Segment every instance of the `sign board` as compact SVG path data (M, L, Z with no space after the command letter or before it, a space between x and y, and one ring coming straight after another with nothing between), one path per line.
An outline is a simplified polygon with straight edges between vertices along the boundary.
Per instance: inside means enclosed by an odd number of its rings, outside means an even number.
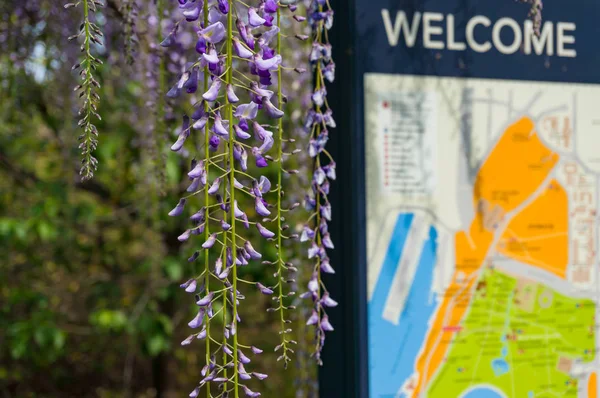
M600 369L599 342L600 297L599 232L600 202L600 2L581 0L567 6L563 0L545 0L539 36L527 16L529 5L511 0L483 1L444 0L416 1L357 0L349 16L353 21L352 74L356 80L351 93L353 122L352 145L361 145L351 152L365 177L347 215L355 221L356 241L353 259L358 277L355 286L365 297L353 302L364 332L359 332L355 360L367 363L357 372L353 396L376 398L412 397L471 398L600 397L597 386Z

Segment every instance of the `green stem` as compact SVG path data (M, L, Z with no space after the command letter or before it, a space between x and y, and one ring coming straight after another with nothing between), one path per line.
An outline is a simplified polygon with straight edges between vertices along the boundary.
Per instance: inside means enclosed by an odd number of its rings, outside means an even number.
M210 215L209 202L208 183L204 187L205 223L205 241L209 239L210 233L210 224L209 219ZM204 140L205 158L205 171L208 178L210 168L209 133L210 135L209 124L207 121L205 128ZM211 348L210 317L205 313L205 321L207 334L207 338L205 339L206 365L210 364ZM207 294L210 292L210 274L209 253L209 249L205 249L205 256L204 270L205 274L205 287ZM204 77L203 82L204 92L208 91L209 83L209 73L208 66L204 66ZM203 6L204 26L208 26L208 3L206 0ZM206 394L207 398L212 398L210 383L207 383L206 388ZM205 100L204 105L205 112L208 112L208 104Z
M235 197L235 186L234 182L235 176L235 168L233 150L235 141L235 137L233 127L234 122L233 117L233 106L225 95L226 110L229 123L229 139L228 143L229 155L229 171L230 193L231 231L231 239L233 278L232 286L233 292L232 309L232 323L235 333L233 336L233 360L234 367L233 371L234 393L234 398L239 398L238 373L238 356L237 303L237 268L236 261L237 257L236 238L236 221L234 209ZM233 12L235 5L233 0L228 0L229 4L229 11L227 15L226 70L226 82L228 85L232 83L232 54L233 20Z
M283 120L281 117L278 121L278 152L277 156L278 162L278 172L277 199L277 246L278 250L277 259L277 268L278 290L280 320L282 352L284 362L284 366L287 366L287 340L285 332L285 310L283 292L283 273L284 263L282 249L282 236L281 219L282 197L282 182L283 160L282 156L283 148ZM280 64L277 71L278 88L277 91L279 107L283 105L282 83L282 67ZM281 54L281 30L277 34L277 54ZM279 6L277 12L277 26L279 27L281 23L281 14Z
M84 178L91 178L92 170L90 169L91 165L91 149L90 145L93 139L90 124L91 124L92 108L92 104L91 91L92 85L91 81L92 77L92 57L90 51L90 34L89 9L88 0L83 0L84 16L84 21L85 39L84 43L86 56L86 75L85 77L87 81L86 90L86 111L85 142L86 150L84 164L86 168Z

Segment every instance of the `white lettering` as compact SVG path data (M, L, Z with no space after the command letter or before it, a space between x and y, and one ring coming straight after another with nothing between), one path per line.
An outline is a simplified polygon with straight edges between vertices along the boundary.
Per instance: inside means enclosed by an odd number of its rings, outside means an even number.
M533 21L527 19L521 23L511 18L503 17L493 22L485 15L476 15L468 20L464 29L465 41L456 40L457 35L462 38L462 32L457 32L456 20L454 15L431 12L420 13L416 12L410 17L402 10L397 11L393 22L388 9L382 9L381 14L386 35L390 46L396 47L402 40L409 49L416 45L417 37L421 34L424 48L438 50L447 49L453 51L464 51L468 49L478 53L486 53L493 49L502 54L510 55L516 53L521 47L526 55L531 54L574 58L577 54L575 46L576 40L575 34L576 26L574 22L556 22L546 21L542 24L539 35L535 34ZM507 30L512 30L512 36Z
M409 24L406 15L404 11L398 11L395 20L393 27L391 21L389 11L383 8L381 12L385 29L390 46L395 47L398 43L401 30L405 38L406 45L409 47L413 47L415 43L419 26L421 14L417 12L413 15L412 28Z
M575 37L571 35L566 35L564 31L575 31L577 26L573 23L563 22L557 22L557 55L563 57L576 57L576 49L566 49L564 44L575 44Z
M516 52L520 48L522 41L522 33L520 27L515 20L508 18L500 18L495 24L493 28L492 34L492 38L494 45L498 51L504 54L512 54ZM504 26L511 28L514 34L514 38L513 43L509 45L505 45L502 41L500 35L500 34Z
M542 27L539 37L535 34L532 20L526 20L524 27L524 52L528 55L532 53L532 44L534 52L538 55L542 55L544 52L544 47L546 47L546 54L550 56L554 55L554 37L553 22L545 22Z
M455 34L454 15L450 14L447 17L447 27L446 25L447 33L447 49L457 51L462 51L466 49L466 44L462 42L455 42Z
M431 22L440 22L444 20L444 15L440 13L435 13L425 12L423 15L423 43L425 48L432 49L444 49L444 41L432 40L431 35L443 35L443 28L440 26L432 26Z
M474 35L474 30L476 26L480 24L486 27L490 27L491 23L490 19L485 16L479 15L469 20L466 27L466 39L469 46L471 48L475 51L480 53L484 53L490 50L492 46L489 40L483 43L479 43L475 40Z

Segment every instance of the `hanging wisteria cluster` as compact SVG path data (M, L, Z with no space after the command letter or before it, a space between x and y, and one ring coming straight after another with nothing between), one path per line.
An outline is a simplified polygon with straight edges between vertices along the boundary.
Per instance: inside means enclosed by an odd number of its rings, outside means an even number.
M103 36L97 24L91 21L89 13L95 13L99 7L103 7L102 2L95 0L82 0L77 2L65 4L65 8L81 7L83 11L83 20L77 34L70 36L68 40L83 39L80 49L83 54L83 58L73 66L73 70L79 70L81 81L74 89L84 101L78 113L80 117L78 124L84 131L79 137L79 145L82 155L82 163L80 174L84 180L92 178L97 166L97 160L91 153L96 149L98 132L96 127L93 123L93 119L101 119L97 109L100 98L96 91L100 86L99 82L94 78L94 72L103 62L92 55L91 50L92 45L102 45L101 37Z
M310 192L305 197L305 208L311 212L308 225L303 228L300 241L310 241L307 258L316 260L307 291L300 297L311 298L314 308L306 324L315 326L316 347L314 354L319 364L322 364L321 353L325 340L325 333L333 330L326 311L326 307L334 307L338 304L330 295L322 279L322 273L335 273L328 257L327 250L335 248L327 228L332 215L331 205L328 199L330 182L336 178L336 163L325 147L329 136L329 128L335 128L336 124L332 116L332 111L327 101L326 81L333 82L335 73L335 64L332 59L328 33L333 23L333 12L327 0L319 0L312 3L309 12L308 19L312 28L313 38L310 60L315 78L314 91L311 98L313 107L309 110L305 123L305 128L310 135L309 147L308 151L314 162Z
M284 14L302 23L306 18L295 14L297 6L271 0L261 0L250 3L232 0L198 1L179 0L179 7L183 17L162 41L161 46L170 47L176 43L179 33L192 28L198 38L195 44L196 61L189 63L167 95L170 99L192 95L190 114L183 115L180 133L170 150L180 153L191 134L202 137L202 157L192 160L187 175L190 182L187 193L170 212L170 216L182 216L192 196L200 198L201 206L189 216L192 226L178 237L181 242L197 238L201 249L192 253L189 262L203 262L201 273L180 286L187 292L194 294L199 311L187 325L196 331L183 341L181 345L189 345L196 340L203 340L206 356L199 384L189 396L196 397L204 387L208 397L238 397L240 392L251 397L261 396L259 392L250 390L246 383L251 378L263 380L268 375L249 369L252 356L260 354L262 350L242 340L239 305L244 298L242 286L250 286L271 297L274 304L269 310L279 318L281 340L276 349L283 364L289 363L295 342L290 336L291 330L287 312L294 307L289 302L295 267L284 258L283 240L298 238L285 223L285 214L297 207L299 202L286 207L284 201L283 178L298 171L286 169L285 160L300 150L293 147L294 139L284 132L283 121L286 97L282 89L282 73L303 73L301 68L286 66L281 54L283 38L282 19ZM273 285L241 278L242 268L250 262L260 260L266 266L272 267L275 279ZM267 259L253 247L260 242L251 242L251 236L258 236L274 245L278 253L274 259ZM261 171L271 165L276 168L277 182L271 182ZM249 197L253 205L252 209L242 207ZM307 36L297 35L292 40L307 40Z
M543 4L542 0L519 0L523 3L530 4L530 9L528 13L528 17L533 23L534 32L539 37L541 33L542 17Z

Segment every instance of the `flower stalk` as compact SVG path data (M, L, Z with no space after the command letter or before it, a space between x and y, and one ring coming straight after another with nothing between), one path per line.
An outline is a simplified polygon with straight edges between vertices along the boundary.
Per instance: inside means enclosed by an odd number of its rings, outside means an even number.
M79 97L83 99L83 103L78 113L81 117L77 125L83 129L83 133L79 137L82 160L80 175L84 181L92 178L97 168L97 160L92 154L98 146L98 129L93 123L93 119L101 120L98 110L100 98L96 91L101 86L94 76L94 73L103 61L93 56L91 52L91 44L103 45L100 39L103 35L98 26L90 20L90 12L95 13L98 7L103 7L102 3L97 0L82 0L75 3L68 3L63 6L67 9L81 6L83 10L83 20L78 33L68 38L72 40L83 37L81 48L83 55L81 61L73 66L72 70L79 70L81 83L73 89L79 93Z
M305 208L311 212L309 224L305 226L300 241L310 241L307 258L315 260L313 272L308 285L308 292L301 294L302 298L312 298L313 310L307 321L307 325L315 325L315 346L314 355L318 364L322 365L321 354L325 341L325 333L333 330L326 311L326 307L333 307L338 304L331 298L322 278L322 273L334 273L326 250L334 248L328 229L328 223L331 219L331 205L328 199L330 181L335 180L335 161L325 148L329 134L328 128L335 128L335 123L327 99L326 81L334 82L335 64L331 57L331 47L327 32L333 24L333 11L327 0L314 0L311 4L308 15L308 19L312 29L313 37L310 58L315 80L315 87L311 98L312 106L306 118L305 127L310 136L308 153L314 160L311 188L305 199Z

